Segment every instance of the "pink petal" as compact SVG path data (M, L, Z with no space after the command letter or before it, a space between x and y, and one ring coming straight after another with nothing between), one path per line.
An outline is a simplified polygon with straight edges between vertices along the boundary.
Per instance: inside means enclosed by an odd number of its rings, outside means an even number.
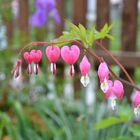
M119 80L115 80L114 83L113 91L116 97L120 100L121 100L124 94L124 90L123 85Z
M107 81L109 78L109 70L107 64L104 62L100 64L98 70L98 75L101 83L102 82L103 82L106 77Z
M80 49L77 47L79 46L73 45L71 47L65 46L64 45L61 49L61 55L63 59L67 64L72 65L78 60L80 53Z
M136 109L140 104L140 91L137 91L134 93L133 104Z
M38 61L40 61L42 57L42 53L41 50L33 50L29 53L31 54L33 58L33 62L36 64L40 62Z
M82 75L85 76L87 75L90 69L90 64L86 56L84 56L80 64L80 70Z
M113 81L109 80L108 79L108 84L109 88L108 89L104 94L106 99L110 99L109 98L114 96L113 89Z
M25 60L28 64L32 63L33 59L32 55L28 52L25 52L23 56Z
M60 56L60 48L56 46L48 46L46 49L46 55L50 62L55 63L56 63L57 59L58 60Z

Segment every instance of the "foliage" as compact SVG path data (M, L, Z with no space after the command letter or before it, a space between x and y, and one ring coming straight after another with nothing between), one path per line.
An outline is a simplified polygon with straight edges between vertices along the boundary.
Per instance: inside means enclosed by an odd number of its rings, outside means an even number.
M59 39L58 39L59 41L70 40L78 40L82 42L85 46L86 47L92 47L95 40L104 39L104 38L113 39L113 35L112 37L109 33L112 27L112 25L109 26L108 24L105 24L103 28L99 31L97 31L95 27L96 27L95 25L91 28L93 29L87 29L81 24L80 24L77 26L72 23L68 21L66 21L67 24L70 29L70 31L64 31L62 37L61 35Z

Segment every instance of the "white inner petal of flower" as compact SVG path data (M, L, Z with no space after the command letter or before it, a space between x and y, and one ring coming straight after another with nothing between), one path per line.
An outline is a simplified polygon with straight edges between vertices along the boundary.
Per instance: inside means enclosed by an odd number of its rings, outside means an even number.
M34 69L34 73L37 74L38 72L39 67L38 64L34 64L33 69Z
M90 82L89 76L87 74L86 76L82 76L80 80L80 81L85 88Z
M110 106L112 110L116 110L117 108L117 104L116 99L118 99L114 96L113 96L109 98L109 106Z
M51 71L53 74L53 63L51 63Z
M140 106L139 106L135 108L134 109L134 113L136 117L136 118L140 118Z
M36 73L36 64L34 64L33 67L34 73Z
M101 90L105 93L108 89L109 87L108 82L105 78L104 82L102 82L100 86Z
M70 66L72 67L72 75L75 73L74 66L75 65Z

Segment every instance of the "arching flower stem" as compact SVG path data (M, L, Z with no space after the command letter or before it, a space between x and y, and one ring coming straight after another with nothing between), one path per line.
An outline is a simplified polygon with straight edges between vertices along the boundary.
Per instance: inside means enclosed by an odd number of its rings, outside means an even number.
M18 58L20 58L24 50L29 48L33 46L33 45L37 46L38 45L54 45L66 43L76 43L80 47L90 55L96 59L101 63L102 62L104 62L103 58L98 56L96 53L85 47L82 43L83 42L81 42L77 40L66 40L64 41L59 41L45 42L35 41L37 42L32 42L26 45L22 48L21 49L18 55ZM112 77L117 79L130 86L138 90L140 90L140 88L136 86L136 85L133 80L130 76L126 70L122 65L112 54L112 53L107 50L103 45L102 40L98 41L96 41L96 44L108 54L116 63L117 64L118 64L127 77L129 81L127 81L119 77L109 68L110 72L110 74Z
M103 45L102 40L98 41L96 41L96 44L108 54L116 63L117 64L118 64L125 74L130 82L131 82L131 84L135 85L134 81L133 80L125 69L122 65L112 54L112 53L109 52Z

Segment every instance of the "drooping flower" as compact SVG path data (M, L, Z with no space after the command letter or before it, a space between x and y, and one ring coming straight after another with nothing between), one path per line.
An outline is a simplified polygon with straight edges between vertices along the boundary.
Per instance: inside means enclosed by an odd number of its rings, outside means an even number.
M76 45L72 45L71 47L65 46L64 45L61 49L61 56L66 63L70 65L70 75L73 76L75 72L74 67L74 65L78 59L80 54L80 50L78 46Z
M123 85L119 80L115 80L114 83L110 80L108 80L108 90L104 93L106 100L107 98L110 102L110 104L113 110L116 108L116 100L121 100L124 95L124 90Z
M31 64L33 61L33 57L31 53L29 52L25 52L23 56L25 60L28 65L27 68L27 72L29 75L32 74L32 68Z
M33 50L29 53L32 55L32 60L34 63L34 72L37 76L39 68L38 64L40 61L42 57L42 53L41 50Z
M100 82L101 85L100 86L102 91L105 92L107 91L109 87L108 83L109 77L109 69L106 63L104 62L102 62L99 66L98 71L98 75Z
M13 72L14 72L14 77L16 78L20 75L20 71L22 60L18 58L16 62L16 65Z
M56 61L59 59L60 55L60 48L56 46L48 46L46 49L46 55L49 60L51 63L51 70L52 74L55 74L56 72Z
M87 58L88 57L84 56L80 64L80 70L82 75L81 80L80 80L84 87L86 87L89 83L90 81L88 75L90 68L90 63Z
M56 1L54 0L36 0L35 4L36 10L32 16L31 16L30 20L30 24L34 27L41 27L46 25L48 20L48 16L52 17L58 25L61 21L57 8L56 10Z
M134 109L134 113L138 118L140 115L140 91L135 91L135 92L132 98Z

